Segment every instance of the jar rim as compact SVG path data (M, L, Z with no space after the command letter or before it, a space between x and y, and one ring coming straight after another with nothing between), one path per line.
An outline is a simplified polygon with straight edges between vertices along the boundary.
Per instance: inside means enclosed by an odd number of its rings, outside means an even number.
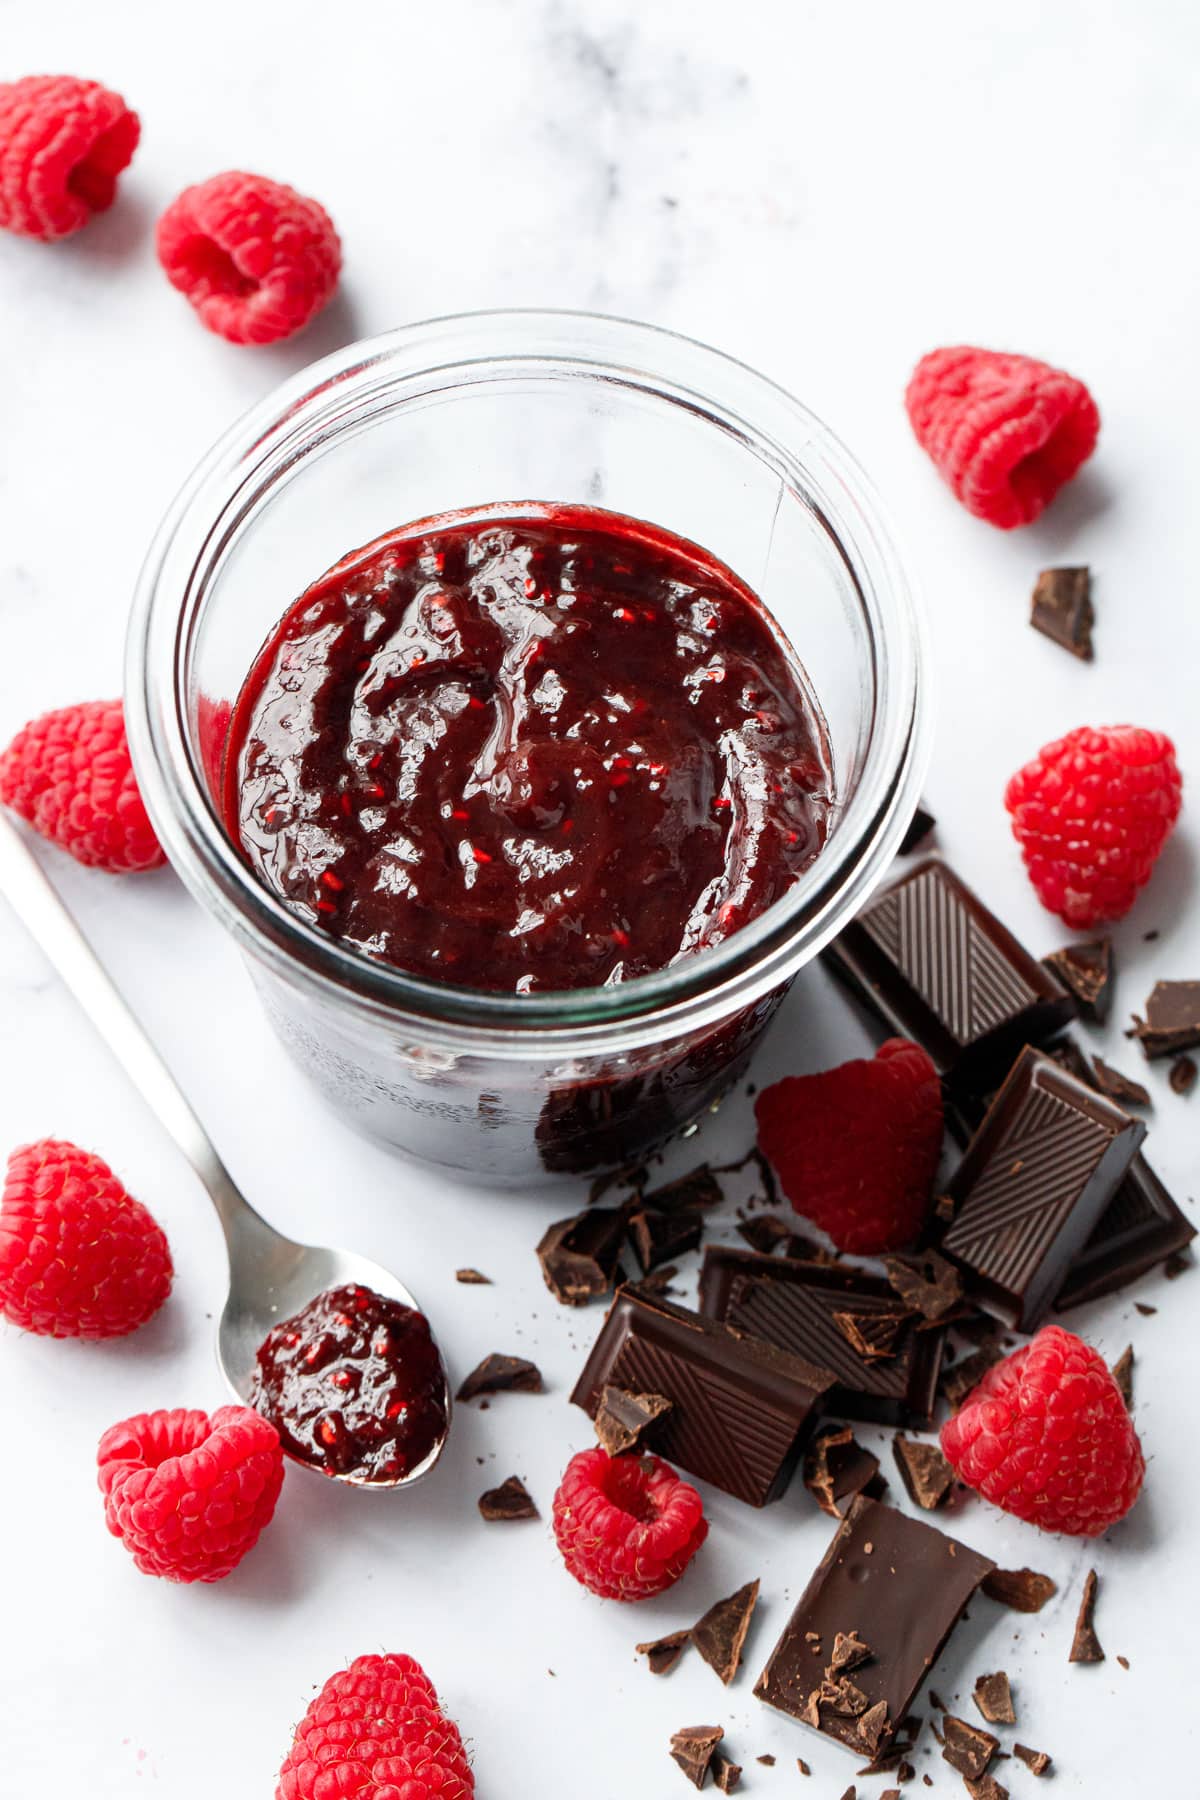
M784 388L732 357L673 331L611 316L564 310L505 309L457 314L415 323L344 347L299 371L232 424L197 467L168 510L150 547L136 588L127 641L126 718L135 771L155 829L180 877L246 948L281 975L336 989L342 1001L397 1021L408 1016L447 1048L569 1054L627 1040L631 1045L712 1025L778 987L832 938L863 904L896 851L925 777L930 735L924 623L872 482L836 436ZM435 982L365 956L310 926L256 879L216 817L187 724L186 661L202 570L234 540L254 502L228 521L252 476L285 474L301 445L336 429L348 407L406 379L471 380L541 364L640 388L682 405L739 441L796 492L815 515L851 580L864 614L875 682L862 772L834 830L814 862L774 904L725 940L617 986L512 995Z

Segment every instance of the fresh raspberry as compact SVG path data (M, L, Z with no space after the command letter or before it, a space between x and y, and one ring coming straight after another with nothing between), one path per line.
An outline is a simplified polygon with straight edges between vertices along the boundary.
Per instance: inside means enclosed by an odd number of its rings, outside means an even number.
M124 1335L145 1323L166 1300L172 1285L172 1264L166 1237L145 1206L129 1195L104 1160L67 1142L45 1139L11 1153L0 1205L0 1313L21 1328L46 1336L100 1339Z
M88 702L51 712L28 724L0 754L0 799L42 834L85 864L117 872L141 871L165 861L138 790L127 745L121 701Z
M281 1769L275 1800L472 1800L475 1785L458 1728L442 1714L434 1688L416 1661L405 1655L374 1655L357 1658L349 1668L330 1677L296 1729L293 1745Z
M123 1541L141 1571L183 1583L216 1581L228 1575L251 1549L273 1514L283 1478L283 1457L276 1429L249 1407L226 1406L211 1414L181 1409L138 1415L109 1429L100 1440L97 1461L108 1530Z
M943 1111L940 1081L927 1052L906 1038L885 1041L873 1059L853 1060L819 1074L786 1078L759 1093L755 1106L759 1147L775 1169L783 1189L797 1211L827 1232L838 1249L859 1254L876 1254L902 1248L915 1240L926 1218L942 1146Z
M119 95L95 82L68 76L31 76L0 85L0 228L48 242L81 230L94 214L106 210L115 198L117 178L134 154L140 136L140 121Z
M960 1478L998 1507L1046 1530L1072 1535L1098 1536L1124 1517L1134 1505L1143 1483L1144 1463L1141 1447L1123 1398L1105 1361L1080 1339L1059 1326L1045 1326L1030 1343L992 1368L961 1408L942 1428L941 1447Z
M172 285L184 293L209 330L236 344L267 344L301 331L330 299L336 287L341 265L341 246L335 227L321 205L283 184L241 171L216 176L183 191L159 219L157 234L158 257Z
M1121 918L1132 908L1180 812L1182 781L1171 740L1160 732L1123 726L1077 729L1047 746L1006 785L1005 803L1032 882L1043 904L1072 927L1089 927Z
M964 346L934 350L919 361L906 390L906 407L915 435L955 494L971 513L1004 530L1033 522L1094 451L1099 429L1099 413L1086 387L1075 378L1033 358Z
M652 1455L612 1457L600 1447L575 1454L568 1465L553 1502L553 1520L556 1540L569 1572L594 1595L628 1601L642 1600L663 1592L677 1581L708 1534L699 1494L660 1459Z

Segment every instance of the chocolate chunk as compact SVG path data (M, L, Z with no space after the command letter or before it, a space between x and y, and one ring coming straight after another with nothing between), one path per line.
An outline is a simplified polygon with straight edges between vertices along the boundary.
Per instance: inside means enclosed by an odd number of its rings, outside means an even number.
M927 859L871 901L825 953L834 972L856 989L894 1033L915 1039L928 1051L940 1074L978 1085L1000 1074L1022 1044L1043 1042L1068 1024L1076 1009L1072 996L1017 941L964 883L941 860Z
M935 1323L945 1318L958 1304L962 1296L962 1279L958 1270L935 1251L931 1250L913 1257L891 1256L884 1258L889 1284L906 1305L921 1314L926 1321Z
M1134 1027L1127 1035L1138 1038L1147 1059L1173 1054L1200 1046L1200 980L1158 981L1145 1004L1146 1016L1134 1015Z
M781 1214L769 1213L755 1216L737 1223L736 1231L754 1251L763 1254L771 1254L790 1241L794 1235L790 1224Z
M1033 628L1079 659L1089 662L1093 660L1092 630L1095 622L1091 593L1090 570L1086 567L1065 567L1042 570L1038 575L1032 595L1030 622Z
M910 1498L926 1511L942 1506L952 1490L955 1478L953 1469L936 1444L910 1440L900 1433L892 1440L895 1459Z
M544 1391L543 1379L536 1365L524 1359L494 1352L483 1359L465 1379L456 1393L456 1400L467 1401L482 1396L506 1392L539 1393Z
M993 1569L990 1561L922 1521L911 1519L878 1502L860 1498L855 1500L801 1597L757 1684L754 1693L767 1703L859 1751L865 1747L857 1720L822 1703L820 1686L813 1681L809 1632L832 1644L838 1633L855 1634L871 1649L871 1659L854 1670L854 1683L868 1701L860 1719L883 1701L889 1721L870 1751L886 1749L909 1711L914 1696L981 1580Z
M655 1394L636 1394L611 1385L604 1388L595 1418L597 1438L610 1455L619 1455L640 1446L643 1438L652 1425L670 1409L672 1403L663 1396Z
M732 1682L739 1666L746 1637L757 1602L760 1584L757 1578L726 1599L718 1602L708 1610L692 1629L692 1640L699 1654L714 1670L726 1686Z
M931 1421L944 1340L941 1332L920 1332L914 1319L897 1331L894 1353L886 1358L866 1358L859 1354L835 1321L836 1313L852 1313L861 1326L869 1318L896 1317L896 1295L886 1283L858 1269L759 1255L726 1246L709 1246L701 1270L699 1305L703 1313L832 1371L836 1381L826 1401L826 1412L854 1419L897 1425L923 1425Z
M827 1673L831 1675L848 1672L860 1666L871 1659L870 1647L854 1632L847 1634L838 1631L835 1635Z
M701 1164L684 1175L643 1195L642 1202L647 1207L666 1212L676 1211L681 1208L706 1210L722 1203L724 1194L715 1172L708 1164Z
M478 1505L482 1517L489 1522L535 1519L540 1516L532 1498L519 1478L513 1476L506 1479L499 1487L487 1491L479 1498Z
M752 1505L764 1505L784 1492L815 1423L819 1404L833 1378L829 1371L631 1286L618 1292L571 1399L594 1418L607 1385L662 1394L673 1406L656 1424L656 1449L667 1459Z
M1013 1750L1013 1754L1027 1765L1034 1776L1043 1776L1051 1765L1052 1757L1047 1753L1034 1750L1020 1743L1016 1743Z
M948 1713L943 1716L943 1760L965 1777L980 1778L985 1774L999 1747L999 1740L994 1735L974 1726L962 1719Z
M950 1183L957 1213L942 1242L943 1252L962 1270L967 1297L1014 1328L1035 1330L1062 1286L1068 1270L1120 1184L1145 1133L1145 1126L1099 1095L1051 1058L1027 1047L1018 1058L967 1149Z
M1195 1236L1195 1229L1140 1152L1081 1252L1077 1254L1055 1302L1059 1311L1114 1292L1143 1276L1165 1258L1184 1249Z
M833 1321L856 1353L868 1362L895 1357L909 1315L898 1311L891 1314L859 1314L846 1311L832 1313Z
M479 1271L469 1267L456 1270L455 1278L458 1283L466 1285L492 1285L490 1278Z
M1009 1678L1004 1671L981 1675L974 1684L973 1698L981 1714L988 1723L1016 1724L1016 1718Z
M898 855L908 855L922 844L935 829L937 821L933 814L922 805L918 805L899 846Z
M1168 1078L1169 1085L1173 1092L1180 1096L1188 1094L1196 1083L1198 1068L1196 1061L1188 1055L1179 1055L1172 1063Z
M726 1795L734 1792L738 1785L742 1774L742 1767L717 1752L712 1759L711 1770L715 1788Z
M943 1372L940 1384L941 1391L953 1409L957 1411L992 1367L1001 1360L1003 1353L997 1343L984 1344Z
M1111 1009L1113 981L1113 951L1111 938L1104 938L1069 944L1043 958L1042 962L1074 996L1081 1016L1095 1023L1104 1023Z
M839 1519L844 1515L851 1500L863 1492L871 1498L880 1498L886 1489L886 1481L881 1477L879 1459L859 1444L848 1427L824 1429L812 1442L805 1454L803 1476L805 1484L824 1511Z
M981 1585L983 1593L993 1600L1013 1610L1027 1614L1038 1613L1057 1591L1057 1585L1051 1578L1026 1567L1015 1571L995 1569L985 1577Z
M1009 1791L990 1774L986 1774L978 1778L963 1776L964 1786L972 1800L1009 1800Z
M679 1271L676 1265L669 1264L664 1267L659 1268L644 1276L639 1284L644 1292L662 1296L669 1295L674 1291L669 1284Z
M1112 1367L1112 1375L1128 1410L1132 1410L1133 1402L1133 1382L1134 1354L1132 1346L1127 1346Z
M669 1212L643 1207L630 1215L627 1224L628 1238L642 1274L647 1274L657 1267L699 1248L704 1227L703 1215L696 1209L682 1207Z
M1098 1582L1097 1573L1093 1568L1086 1577L1069 1658L1070 1663L1098 1663L1105 1660L1105 1654L1099 1642L1094 1626L1094 1615Z
M1096 1083L1100 1091L1123 1106L1151 1106L1151 1096L1144 1085L1126 1076L1106 1062L1097 1053L1092 1059Z
M646 1656L650 1672L655 1675L665 1675L675 1667L691 1640L691 1630L680 1630L658 1639L638 1644L635 1649L637 1654Z
M670 1755L697 1789L702 1788L708 1776L715 1752L724 1735L722 1726L706 1726L685 1727L671 1736Z
M537 1253L547 1287L561 1304L580 1306L612 1290L625 1233L626 1215L624 1209L595 1207L570 1218L556 1222L549 1227L537 1247Z

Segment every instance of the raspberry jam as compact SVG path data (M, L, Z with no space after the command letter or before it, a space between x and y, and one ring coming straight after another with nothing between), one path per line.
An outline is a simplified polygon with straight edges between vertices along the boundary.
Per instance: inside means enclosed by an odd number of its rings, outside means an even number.
M823 846L833 787L823 723L805 682L751 590L705 551L656 527L592 508L525 504L419 521L349 555L296 600L255 660L234 709L225 761L224 804L228 828L261 880L307 920L353 948L414 973L466 987L526 993L623 982L722 940L780 898Z
M411 1308L364 1287L353 1285L324 1291L297 1314L273 1328L259 1349L249 1402L278 1429L285 1452L329 1475L353 1475L365 1482L401 1480L422 1464L445 1436L447 1425L444 1371L425 1316Z

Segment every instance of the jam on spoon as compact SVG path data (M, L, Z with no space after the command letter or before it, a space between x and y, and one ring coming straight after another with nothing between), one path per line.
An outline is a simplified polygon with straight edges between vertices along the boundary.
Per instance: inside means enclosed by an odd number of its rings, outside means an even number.
M365 1483L394 1483L414 1473L440 1445L448 1428L444 1371L425 1316L410 1307L356 1284L325 1290L292 1317L274 1327L258 1350L249 1402L277 1428L286 1453L330 1476L350 1476Z

